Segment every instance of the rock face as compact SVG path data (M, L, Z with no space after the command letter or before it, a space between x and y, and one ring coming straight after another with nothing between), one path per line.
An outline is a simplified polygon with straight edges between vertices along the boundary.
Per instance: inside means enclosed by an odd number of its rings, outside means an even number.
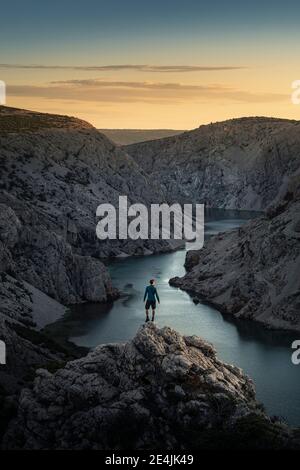
M101 203L111 203L117 206L119 195L127 195L130 202L142 202L148 205L152 202L160 201L161 194L158 187L148 181L146 176L132 159L91 126L73 118L40 114L6 108L1 108L0 117L0 164L1 173L0 194L0 271L10 269L14 276L24 280L63 303L73 303L83 300L104 301L115 296L106 268L99 259L111 256L141 254L172 250L176 245L167 241L98 240L96 236L96 208ZM19 125L22 132L15 132Z
M126 150L144 170L151 175L152 180L160 182L168 201L205 203L209 207L232 209L264 210L271 203L280 199L285 192L290 176L299 171L300 161L300 121L254 117L229 120L224 122L201 126L197 129L177 136L155 141L136 144L124 147Z
M33 207L8 195L5 199L6 203L0 203L0 255L1 271L6 272L19 279L25 280L46 294L65 304L74 303L82 300L103 301L114 297L116 293L112 286L108 271L101 261L90 256L84 256L74 253L71 246L64 237L57 233L55 225L48 222L47 217L42 218L38 210L36 214ZM0 195L1 200L4 195Z
M271 422L260 409L256 401L252 382L237 368L219 361L212 346L196 336L184 337L169 328L158 329L153 323L140 328L133 341L123 344L109 344L98 347L84 358L71 362L54 374L43 369L39 370L32 389L26 389L21 392L17 417L12 423L4 439L4 448L33 449L151 449L196 449L204 446L213 447L219 444L224 447L284 447L292 445L291 436L285 427Z
M184 277L171 279L170 284L192 293L200 298L210 302L222 311L238 318L246 318L255 320L272 327L300 331L300 196L300 179L296 178L291 184L288 192L280 204L270 207L264 216L256 219L236 230L215 236L208 240L202 250L187 252L185 265L188 272Z

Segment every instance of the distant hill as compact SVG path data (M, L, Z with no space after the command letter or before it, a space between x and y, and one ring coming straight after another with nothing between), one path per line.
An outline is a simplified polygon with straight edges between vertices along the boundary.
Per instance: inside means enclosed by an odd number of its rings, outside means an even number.
M34 132L45 129L93 129L93 126L87 122L74 117L44 113L15 108L4 106L0 106L0 134L5 134L13 132Z
M119 145L127 145L146 141L155 140L180 134L184 132L184 130L157 129L146 130L132 129L99 129L100 132L104 134L116 144Z

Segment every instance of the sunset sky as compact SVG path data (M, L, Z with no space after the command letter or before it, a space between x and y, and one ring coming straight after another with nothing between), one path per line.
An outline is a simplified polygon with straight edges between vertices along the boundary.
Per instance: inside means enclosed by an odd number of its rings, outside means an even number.
M82 2L63 0L47 2L33 0L1 2L0 53L0 79L7 83L7 105L48 112L73 115L87 120L99 128L160 128L191 129L204 123L242 116L261 115L300 119L300 107L291 103L291 83L300 78L300 1L253 0L247 3L239 1L163 0L144 1L140 0L86 0Z

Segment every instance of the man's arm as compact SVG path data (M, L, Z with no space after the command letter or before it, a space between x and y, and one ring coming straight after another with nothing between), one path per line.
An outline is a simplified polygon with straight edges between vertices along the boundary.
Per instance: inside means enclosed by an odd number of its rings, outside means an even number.
M155 290L155 294L158 301L160 304L160 300L156 289Z
M145 301L147 296L148 291L147 287L146 287L143 301Z

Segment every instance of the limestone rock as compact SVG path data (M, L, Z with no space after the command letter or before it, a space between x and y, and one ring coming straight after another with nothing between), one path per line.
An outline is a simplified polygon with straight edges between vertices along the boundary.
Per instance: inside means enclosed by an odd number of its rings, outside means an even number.
M24 389L20 397L17 417L12 423L4 439L4 448L41 449L171 449L181 450L224 445L242 446L265 447L285 447L291 438L288 429L279 424L273 424L259 408L251 380L237 368L223 363L217 359L214 348L198 337L184 337L168 327L159 329L152 323L141 327L133 340L125 344L109 344L100 346L83 358L69 363L54 374L39 369L32 389ZM242 437L246 440L242 443L238 437L240 426L244 429L248 422L250 432ZM208 436L216 440L207 443Z

